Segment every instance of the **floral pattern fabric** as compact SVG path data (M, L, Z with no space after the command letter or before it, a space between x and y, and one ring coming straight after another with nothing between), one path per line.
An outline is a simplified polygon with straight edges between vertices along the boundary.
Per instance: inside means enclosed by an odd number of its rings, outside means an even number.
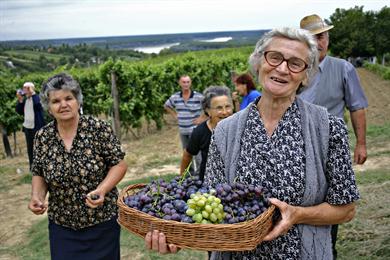
M305 143L302 135L301 116L296 101L289 107L279 122L273 134L269 137L266 131L255 102L250 108L245 128L241 136L240 144L241 148L236 170L236 181L256 185L261 185L269 190L272 196L292 205L300 205L303 201L303 197L305 189ZM351 203L359 198L351 163L349 149L347 131L343 121L329 114L330 132L328 158L326 172L329 187L326 199L328 203L338 205ZM296 224L287 234L279 237L272 241L262 243L255 250L246 252L236 252L232 254L233 259L300 259L301 240ZM205 181L212 186L218 183L227 182L224 173L224 164L213 137L209 150Z
M86 194L95 189L103 181L111 167L117 165L124 157L124 153L121 148L120 143L114 134L111 127L105 122L89 116L81 116L79 122L77 132L72 144L70 151L66 150L63 142L59 135L56 122L54 121L50 123L43 128L36 134L34 146L34 160L32 170L33 176L39 176L43 177L48 186L49 198L48 218L57 224L75 229L75 230L90 226L107 221L117 214L117 207L116 202L118 195L117 189L115 188L106 194L104 204L94 209L90 208L85 204Z

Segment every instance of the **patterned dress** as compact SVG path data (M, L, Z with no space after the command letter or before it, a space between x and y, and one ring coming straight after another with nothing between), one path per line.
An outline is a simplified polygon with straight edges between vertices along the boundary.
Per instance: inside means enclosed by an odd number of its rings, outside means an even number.
M33 176L39 176L43 177L48 187L49 199L48 218L56 224L77 230L86 227L101 223L109 220L117 214L117 207L116 202L118 195L117 189L115 188L106 194L104 204L98 208L92 209L85 204L86 194L95 189L103 181L111 167L117 165L124 157L124 153L121 149L120 143L114 134L111 127L105 122L89 116L81 116L79 122L77 132L72 144L71 150L67 151L62 140L58 133L56 121L51 122L39 131L35 137L34 150L34 160L32 170Z
M305 189L305 145L302 134L301 117L296 101L289 107L281 119L271 137L268 136L255 102L250 108L244 131L241 136L240 144L241 148L236 171L236 181L265 187L271 192L272 196L291 205L300 205L303 201L303 197ZM351 166L347 132L343 121L329 114L330 132L328 158L326 165L326 173L329 187L325 201L331 204L338 205L347 204L357 200L359 196L355 181L354 174ZM279 237L272 241L262 243L255 250L246 252L236 252L232 254L233 259L300 259L301 240L296 224L287 234ZM207 164L205 182L213 186L218 183L227 182L224 173L224 164L218 149L212 137Z

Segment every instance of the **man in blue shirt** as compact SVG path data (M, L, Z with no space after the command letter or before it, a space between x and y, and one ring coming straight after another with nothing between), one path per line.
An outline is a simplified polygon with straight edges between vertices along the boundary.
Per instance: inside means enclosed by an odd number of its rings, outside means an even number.
M366 139L366 122L365 109L369 106L363 90L360 84L359 78L353 65L345 60L332 57L327 55L329 40L328 31L335 26L326 25L319 15L314 14L305 17L301 20L300 25L301 29L305 29L315 36L319 53L319 70L310 82L308 87L304 88L300 96L303 99L310 102L327 108L329 113L343 119L345 107L349 110L356 140L356 145L354 151L354 162L358 164L362 164L367 160ZM332 225L332 241L334 258L336 259L337 253L335 246L337 238L338 225Z

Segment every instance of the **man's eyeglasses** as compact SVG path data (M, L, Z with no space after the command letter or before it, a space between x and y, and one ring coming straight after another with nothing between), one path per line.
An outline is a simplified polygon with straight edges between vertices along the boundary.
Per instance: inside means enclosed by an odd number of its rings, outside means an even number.
M290 71L294 73L298 73L301 72L307 68L308 66L305 61L301 59L296 57L292 57L288 59L285 59L283 55L279 52L275 51L265 51L264 54L265 59L270 66L275 67L279 66L281 64L285 61L287 62L287 66Z
M233 110L233 106L231 105L227 105L223 106L211 107L211 109L213 109L217 111L218 112L223 112L224 110L228 111L232 111Z

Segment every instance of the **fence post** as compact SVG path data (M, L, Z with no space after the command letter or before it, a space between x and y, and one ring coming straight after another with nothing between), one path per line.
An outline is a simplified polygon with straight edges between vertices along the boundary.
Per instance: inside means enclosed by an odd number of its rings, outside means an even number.
M119 107L119 103L117 86L116 81L117 78L115 72L111 72L111 93L113 100L113 106L114 122L113 126L115 134L120 141L121 138L120 124Z

